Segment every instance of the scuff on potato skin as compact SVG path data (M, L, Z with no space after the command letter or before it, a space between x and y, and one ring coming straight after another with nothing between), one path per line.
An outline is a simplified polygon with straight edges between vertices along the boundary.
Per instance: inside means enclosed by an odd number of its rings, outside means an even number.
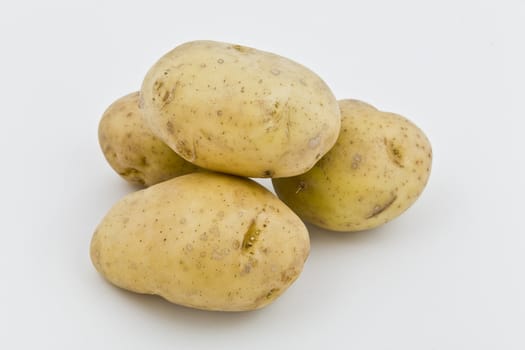
M310 171L298 176L272 180L277 195L303 219L323 228L336 231L359 231L377 227L395 218L411 206L426 186L430 173L432 158L431 145L422 131L407 119L397 114L380 111L365 102L354 100L339 100L342 119L341 132L335 145Z
M173 303L206 310L241 311L257 309L269 304L285 291L298 276L309 253L310 244L307 229L299 218L275 196L254 181L221 174L202 172L181 176L128 195L112 208L96 229L91 244L91 260L98 271L109 281L119 287L139 293L159 295Z

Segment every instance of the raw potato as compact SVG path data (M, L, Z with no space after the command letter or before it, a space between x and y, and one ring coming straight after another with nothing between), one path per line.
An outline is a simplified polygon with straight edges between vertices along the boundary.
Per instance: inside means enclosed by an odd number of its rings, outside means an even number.
M430 172L432 156L431 145L422 131L407 119L396 114L380 111L368 104L355 100L341 100L340 104L342 119L341 133L335 147L328 153L308 172L302 175L290 178L273 180L273 185L279 197L304 219L318 226L335 231L356 231L374 228L397 217L414 203L426 185Z
M267 305L281 295L298 276L309 253L309 239L307 230L303 223L289 208L270 192L251 180L221 174L201 172L178 177L126 196L113 207L97 228L91 243L91 259L97 270L114 285L139 293L156 294L176 304L207 310L240 311L256 309Z
M131 183L149 186L174 177L196 171L197 167L181 158L159 139L151 133L146 124L139 106L139 93L135 92L120 98L116 101L105 111L99 125L99 142L105 157L112 168L127 181Z
M278 55L238 45L209 41L195 41L178 46L159 60L148 72L143 83L141 92L145 114L154 133L186 160L208 169L247 177L278 177L291 176L306 172L335 144L340 128L340 114L336 99L328 87L316 74L299 64Z

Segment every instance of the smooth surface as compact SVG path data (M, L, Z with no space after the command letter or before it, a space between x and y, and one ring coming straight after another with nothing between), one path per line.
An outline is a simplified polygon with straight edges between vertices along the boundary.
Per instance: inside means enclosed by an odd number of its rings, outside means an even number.
M415 1L311 2L264 1L259 3L223 1L211 2L151 2L141 6L125 2L91 2L79 5L64 1L3 2L0 6L0 79L2 172L0 282L0 349L316 349L525 349L525 231L524 218L525 178L523 129L525 4L521 1L447 1L428 3ZM97 124L105 108L118 97L138 89L144 74L153 62L172 47L192 39L224 40L275 52L304 63L325 79L338 98L359 98L382 109L407 116L425 131L433 145L434 165L428 186L414 206L400 218L377 230L355 234L330 233L311 228L312 252L301 277L280 299L265 309L251 313L226 314L198 311L172 305L158 298L136 295L116 289L102 280L90 263L88 252L92 232L105 213L121 196L134 190L109 169L96 141Z

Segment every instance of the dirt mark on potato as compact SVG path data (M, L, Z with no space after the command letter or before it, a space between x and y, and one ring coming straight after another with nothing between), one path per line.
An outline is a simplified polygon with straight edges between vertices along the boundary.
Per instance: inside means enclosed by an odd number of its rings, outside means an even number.
M259 238L261 232L256 226L256 222L255 224L256 219L254 219L251 223L244 235L242 243L242 251L248 253L253 254L253 249Z
M380 214L387 209L394 203L397 198L397 195L394 195L390 200L385 203L381 205L377 205L373 208L371 212L366 218L367 219L373 218L374 217Z

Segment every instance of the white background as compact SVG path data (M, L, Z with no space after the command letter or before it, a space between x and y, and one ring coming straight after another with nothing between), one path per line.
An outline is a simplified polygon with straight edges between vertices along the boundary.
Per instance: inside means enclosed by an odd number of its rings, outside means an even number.
M523 1L278 1L268 0L257 2L212 1L114 2L4 1L0 6L0 144L1 156L0 349L388 349L525 349L525 209L524 124L525 6ZM434 149L433 171L428 186L416 204L400 218L376 230L353 234L330 233L311 228L312 251L301 277L281 298L263 310L244 313L217 313L193 310L170 304L157 297L136 295L110 286L94 270L87 255L92 231L114 202L135 189L125 183L107 166L97 143L97 125L102 112L115 99L139 88L146 70L164 53L184 41L210 39L239 43L282 54L308 66L325 79L338 98L357 98L410 118L428 134Z

